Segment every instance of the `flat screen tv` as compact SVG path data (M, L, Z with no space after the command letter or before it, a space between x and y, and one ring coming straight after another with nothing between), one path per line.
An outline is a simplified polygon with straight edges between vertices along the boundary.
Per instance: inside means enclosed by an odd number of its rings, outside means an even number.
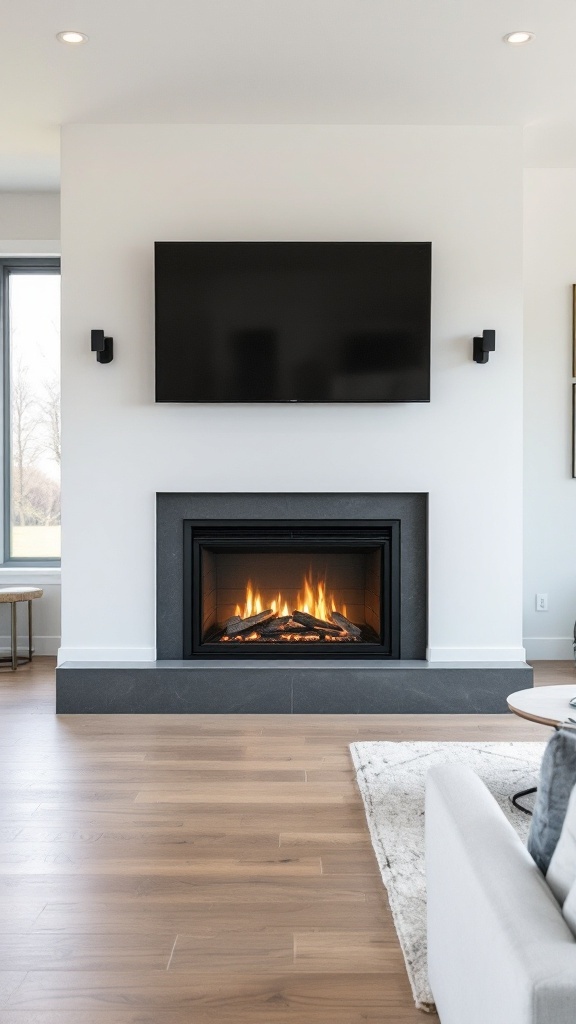
M156 401L174 403L397 403L430 401L431 244L374 242L156 242L155 247Z

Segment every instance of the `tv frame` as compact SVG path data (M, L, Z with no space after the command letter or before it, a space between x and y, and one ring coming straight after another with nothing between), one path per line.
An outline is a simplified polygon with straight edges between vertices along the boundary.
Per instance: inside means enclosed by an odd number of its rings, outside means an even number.
M331 405L335 406L348 405L398 405L429 404L431 400L431 313L432 291L432 241L403 241L399 242L364 240L314 240L237 240L200 240L154 241L154 300L155 348L154 356L155 376L155 404L168 405L205 405L252 406L297 404L302 405ZM156 254L159 246L208 246L261 245L301 245L360 246L364 248L372 246L410 247L425 247L428 251L429 299L427 329L429 339L427 369L427 398L389 400L355 399L268 399L224 400L220 399L184 400L158 398L157 384L158 372L158 317L156 305L157 284L156 269Z

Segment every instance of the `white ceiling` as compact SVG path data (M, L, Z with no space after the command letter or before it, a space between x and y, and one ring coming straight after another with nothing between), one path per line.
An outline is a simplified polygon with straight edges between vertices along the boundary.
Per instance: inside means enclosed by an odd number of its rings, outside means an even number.
M0 0L0 190L58 189L58 125L71 122L334 123L576 125L576 77L573 57L576 41L576 0L156 0ZM56 42L56 31L75 28L90 36L87 45L74 48ZM525 28L535 32L536 40L522 48L503 44L504 33Z

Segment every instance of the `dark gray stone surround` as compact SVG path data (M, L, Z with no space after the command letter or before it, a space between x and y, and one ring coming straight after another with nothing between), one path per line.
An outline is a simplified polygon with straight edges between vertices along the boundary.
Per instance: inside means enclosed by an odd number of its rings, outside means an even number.
M183 655L183 523L185 519L202 520L377 520L398 519L401 523L400 571L401 575L401 659L425 659L427 642L427 537L428 495L424 493L192 493L158 493L157 501L157 659L181 659Z
M422 493L402 494L237 494L173 493L157 495L157 661L148 663L66 663L57 669L57 712L63 714L85 713L310 714L373 714L504 713L507 694L532 685L532 669L524 664L428 663L425 659L427 632L427 495ZM183 520L316 519L401 519L401 660L193 660L183 661Z

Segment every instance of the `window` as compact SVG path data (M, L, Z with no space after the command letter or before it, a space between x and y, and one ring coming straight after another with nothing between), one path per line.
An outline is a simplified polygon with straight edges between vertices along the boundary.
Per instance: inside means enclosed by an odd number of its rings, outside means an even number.
M54 259L2 259L0 263L1 273L0 302L2 313L4 424L4 563L52 564L60 558L60 262Z

